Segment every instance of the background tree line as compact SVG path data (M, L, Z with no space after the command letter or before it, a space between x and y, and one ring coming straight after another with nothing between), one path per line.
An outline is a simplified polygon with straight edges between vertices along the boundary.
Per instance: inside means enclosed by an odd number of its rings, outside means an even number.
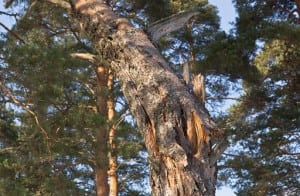
M70 17L66 9L48 1L9 0L4 2L7 9L0 14L15 19L15 25L9 30L5 23L0 24L6 31L1 34L0 111L0 192L9 195L45 195L49 194L62 195L108 195L144 195L149 194L147 157L143 140L129 111L118 81L113 72L95 60L95 50L87 36L83 35ZM168 61L172 63L174 71L181 77L184 73L184 66L188 66L190 79L201 73L205 82L205 103L219 127L225 134L227 149L218 163L218 185L229 184L236 189L238 195L269 195L278 194L296 195L300 194L299 171L300 73L300 31L299 27L300 2L296 0L292 1L234 0L238 16L230 33L221 32L216 8L204 0L184 1L168 1L124 0L107 2L118 15L128 18L137 28L144 30L154 22L179 12L196 7L200 10L200 14L191 18L184 27L161 38L155 45ZM217 106L223 107L235 91L242 92L230 109L225 111L216 110Z

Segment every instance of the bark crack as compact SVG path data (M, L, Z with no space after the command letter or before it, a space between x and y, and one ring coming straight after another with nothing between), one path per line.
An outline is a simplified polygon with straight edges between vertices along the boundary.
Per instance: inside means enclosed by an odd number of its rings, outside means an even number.
M210 151L209 141L210 139L208 131L214 130L214 123L210 121L209 116L203 107L190 92L187 88L170 69L167 63L159 53L145 34L136 30L126 21L122 19L116 21L117 17L108 6L104 6L102 0L73 0L76 4L75 9L83 15L75 16L90 39L103 61L107 61L109 66L113 69L121 83L123 92L130 106L131 111L136 118L138 126L143 132L147 148L149 152L149 160L151 168L151 177L152 183L157 187L153 187L153 195L177 195L181 191L185 189L186 195L200 195L209 189L210 193L206 195L212 195L210 179L209 172L209 161L207 155ZM155 88L160 88L161 96L154 97L160 94L155 93ZM195 185L197 182L203 185L199 188ZM169 179L169 177L176 177L176 184L173 183L175 179ZM189 145L194 147L192 154ZM171 183L170 187L166 183ZM197 190L194 194L194 189Z

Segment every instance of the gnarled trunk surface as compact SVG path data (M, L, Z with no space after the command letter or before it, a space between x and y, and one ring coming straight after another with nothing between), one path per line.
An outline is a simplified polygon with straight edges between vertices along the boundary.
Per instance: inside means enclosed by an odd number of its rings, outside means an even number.
M126 19L117 17L102 0L72 0L72 16L78 23L83 33L88 36L98 53L99 63L109 66L113 69L122 85L122 89L139 128L143 132L149 155L149 161L151 169L151 174L150 178L153 195L215 195L215 164L210 161L212 156L211 137L215 125L210 119L204 107L191 92L189 88L173 73L168 64L151 42L143 31L133 28Z

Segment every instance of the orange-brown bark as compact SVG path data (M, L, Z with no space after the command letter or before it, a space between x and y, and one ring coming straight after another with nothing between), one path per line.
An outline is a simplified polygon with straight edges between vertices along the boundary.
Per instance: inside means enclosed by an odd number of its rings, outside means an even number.
M95 176L95 185L97 196L108 196L109 191L109 187L107 181L107 176L108 178L107 171L107 166L103 165L100 163L98 162L104 162L105 160L101 159L103 160L96 160L96 162L97 162L94 170ZM98 152L96 157L107 156L107 154L105 153L100 153ZM99 149L98 149L99 151L101 150Z
M96 139L96 153L95 160L96 158L95 173L95 179L97 196L108 196L109 193L108 178L109 162L107 154L108 152L107 144L108 138L108 132L107 127L108 126L105 125L101 126L97 134ZM106 98L106 91L107 77L106 68L103 66L99 66L96 68L97 80L97 111L102 115L106 116L108 112L108 110L106 106L107 103Z
M116 137L116 130L117 132L115 125L112 125L109 131L109 146L110 148L108 156L109 156L109 172L108 170L109 178L109 184L110 188L109 195L112 196L117 196L118 194L118 178L117 169L118 165L116 151L116 145L115 141ZM108 73L107 87L109 92L107 99L107 107L108 111L107 115L109 123L110 124L114 123L113 122L114 114L114 101L112 93L114 77L112 72L110 70Z
M98 97L97 100L98 111L107 119L107 124L102 127L98 135L102 135L102 139L97 140L98 146L98 155L102 155L95 158L99 161L102 161L106 163L101 165L101 168L98 168L98 172L100 173L101 180L96 180L97 186L97 195L103 195L118 196L118 182L117 167L116 146L115 142L116 132L116 128L113 124L114 116L114 103L112 91L113 89L113 83L114 77L113 73L103 66L98 66L96 70L97 78ZM107 183L109 178L109 184ZM100 190L98 194L98 189ZM111 128L107 127L111 126Z

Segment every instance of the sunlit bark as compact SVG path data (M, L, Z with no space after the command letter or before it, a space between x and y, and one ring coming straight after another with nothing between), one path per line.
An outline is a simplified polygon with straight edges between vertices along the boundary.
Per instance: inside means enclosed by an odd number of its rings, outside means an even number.
M98 0L73 0L71 15L82 31L89 39L98 53L97 60L106 67L111 67L120 82L124 94L138 126L144 135L146 146L148 150L151 174L150 179L153 195L215 195L215 162L211 162L213 153L211 145L211 137L216 135L215 125L211 120L204 107L184 82L173 73L168 64L151 42L147 35L141 30L134 28L127 19L121 18L114 14L104 1Z
M108 170L109 178L109 184L110 188L109 195L112 196L117 196L118 194L118 180L117 167L118 165L116 151L116 145L115 141L116 137L116 133L117 129L116 125L111 125L111 127L109 131L109 148L110 148L108 156L109 156L109 172ZM114 119L115 112L114 111L114 101L112 93L114 76L112 72L110 70L108 73L107 84L108 92L109 90L107 97L107 104L108 112L107 116L108 118L109 124L112 124Z
M214 164L210 163L209 155L212 153L210 143L210 131L214 129L214 125L202 105L196 101L196 98L184 84L171 70L168 64L153 45L145 33L132 27L129 22L125 19L117 17L105 3L101 1L96 1L73 0L73 17L78 23L82 30L90 39L99 54L99 58L104 65L112 67L121 83L123 91L132 112L139 127L144 134L146 144L149 154L149 160L151 168L151 183L153 195L214 195L215 190L214 179Z
M108 142L108 134L109 132L107 127L104 123L100 128L97 134L96 139L96 150L95 163L96 161L95 170L95 180L97 196L108 196L109 193L108 178L109 162L107 154L108 152L107 144ZM98 93L97 102L97 110L101 115L105 117L108 113L106 94L107 74L105 67L101 66L98 66L96 70L97 78L97 95Z
M97 105L99 113L107 119L107 123L103 125L103 126L98 134L98 138L96 146L98 146L97 152L96 162L100 161L102 162L98 168L98 174L96 170L96 175L102 178L98 180L96 177L97 190L97 196L103 195L118 196L118 186L117 163L115 138L116 136L116 128L113 123L114 117L114 103L112 90L113 88L113 82L114 78L113 73L103 66L98 66L96 71L97 75L97 84L98 92ZM109 184L107 183L109 178Z

